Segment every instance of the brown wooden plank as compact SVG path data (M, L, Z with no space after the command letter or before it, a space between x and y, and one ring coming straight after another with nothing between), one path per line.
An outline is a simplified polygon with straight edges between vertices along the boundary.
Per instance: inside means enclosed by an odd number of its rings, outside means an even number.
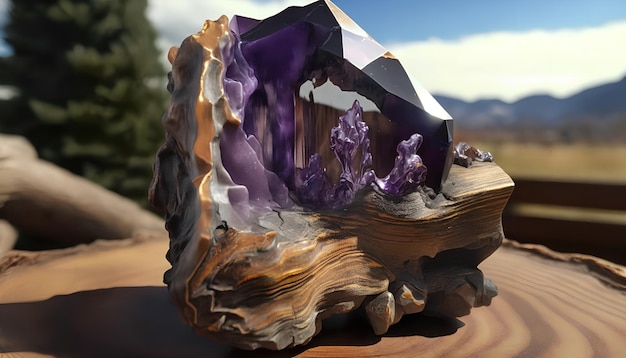
M509 201L511 203L531 203L555 205L614 210L626 210L626 185L599 183L587 183L544 181L522 178L514 178L516 187Z
M382 337L375 336L358 316L339 317L331 322L325 321L322 333L307 346L282 352L258 351L246 353L197 336L181 323L174 307L169 303L166 288L160 284L163 271L169 266L163 258L168 246L166 240L145 239L92 245L54 252L11 254L13 265L0 274L0 354L27 356L42 355L87 357L112 356L189 357L361 357L518 356L592 356L613 357L626 356L626 308L623 289L626 278L626 268L591 259L584 265L561 259L557 260L509 245L500 249L482 264L481 268L500 288L490 307L475 308L469 316L448 320L407 316ZM590 270L591 266L601 267L610 265L612 276L602 274L602 270ZM596 278L598 271L606 280L604 284Z
M515 215L503 215L503 224L505 236L510 239L526 243L540 243L560 252L579 252L601 257L620 264L626 264L626 225L596 222L586 222L540 217L531 217Z

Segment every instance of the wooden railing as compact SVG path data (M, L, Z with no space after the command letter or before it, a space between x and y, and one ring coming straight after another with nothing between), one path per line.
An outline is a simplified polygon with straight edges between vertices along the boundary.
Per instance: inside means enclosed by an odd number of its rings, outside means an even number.
M626 264L626 185L545 181L520 178L514 178L516 186L503 215L503 224L506 237L521 242L542 244L558 251L584 253L607 259L620 264Z

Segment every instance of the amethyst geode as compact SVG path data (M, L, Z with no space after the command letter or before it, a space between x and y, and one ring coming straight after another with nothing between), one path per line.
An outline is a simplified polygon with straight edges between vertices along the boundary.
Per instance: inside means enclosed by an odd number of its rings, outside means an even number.
M424 184L438 191L446 177L452 162L452 120L428 93L413 84L399 62L330 1L318 1L303 7L291 7L272 17L261 21L235 15L230 24L234 37L232 48L228 49L227 67L223 85L225 94L242 125L233 133L225 133L220 143L223 164L235 184L248 188L251 203L282 207L291 205L286 193L299 205L312 208L334 208L351 203L359 190L375 185L384 193L390 195L405 195ZM236 207L237 195L230 195Z
M472 169L453 167L452 120L433 98L410 80L398 61L329 1L319 1L304 7L293 7L263 21L239 17L206 21L203 28L167 54L173 69L169 77L170 104L163 120L167 139L158 152L149 197L151 204L164 213L171 244L166 256L172 267L163 276L172 300L183 318L196 332L245 349L265 348L280 349L306 343L321 330L322 319L362 307L375 333L382 334L405 315L424 313L454 317L468 314L470 308L488 304L497 291L476 266L502 242L500 214L511 190L511 181L497 166L480 164ZM457 158L489 159L487 155L459 145ZM452 180L444 182L449 170Z

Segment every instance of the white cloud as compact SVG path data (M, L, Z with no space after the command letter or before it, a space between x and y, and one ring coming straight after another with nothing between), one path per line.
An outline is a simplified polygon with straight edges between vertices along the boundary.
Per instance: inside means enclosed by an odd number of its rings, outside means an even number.
M412 43L395 44L388 47L402 62L406 70L417 78L421 84L431 92L451 95L467 100L475 100L481 98L498 98L511 101L533 94L541 93L561 97L567 96L592 86L617 80L626 75L626 50L623 45L626 34L626 20L592 28L549 31L536 31L516 33L504 32L472 35L453 42L434 39Z
M497 98L512 101L531 94L542 93L561 97L573 94L591 86L616 80L626 75L626 52L622 45L626 36L626 20L592 28L553 31L509 32L488 33L469 36L453 41L434 39L409 43L397 43L386 46L400 59L409 74L416 79L431 93L445 94L468 100L483 98ZM199 31L206 19L216 20L223 13L230 18L236 14L262 19L277 13L288 6L308 4L311 0L276 0L260 2L252 0L184 0L178 1L150 0L148 14L159 34L158 44L164 52L162 59L167 64L165 53L169 47L180 44L184 38Z
M150 0L147 14L159 34L158 45L163 51L167 51L171 46L177 46L187 37L198 32L206 19L215 20L222 15L227 15L229 19L235 14L260 19L268 17L282 11L285 7L296 5L302 6L312 2L308 0L276 0L260 3L253 0L182 0L178 1L164 0Z

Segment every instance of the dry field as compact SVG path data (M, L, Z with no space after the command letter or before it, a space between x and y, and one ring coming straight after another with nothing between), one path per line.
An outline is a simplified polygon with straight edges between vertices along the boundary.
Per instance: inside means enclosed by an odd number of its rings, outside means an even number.
M616 183L626 184L626 144L543 144L515 142L470 141L470 144L482 150L490 151L494 156L495 162L499 165L512 177L519 177L543 179L550 179L562 181L574 181Z

